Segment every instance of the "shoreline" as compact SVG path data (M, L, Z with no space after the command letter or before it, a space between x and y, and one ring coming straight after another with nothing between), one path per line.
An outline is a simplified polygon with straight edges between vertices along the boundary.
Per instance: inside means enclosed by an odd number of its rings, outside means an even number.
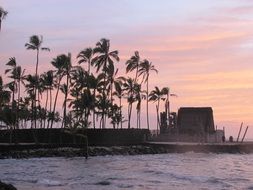
M180 153L192 152L197 153L215 153L220 154L220 153L243 154L248 154L253 153L253 143L245 143L241 144L237 143L211 144L187 143L166 143L152 142L138 145L118 146L88 146L88 157L100 156L104 156L111 155L111 156L118 155L138 155L157 154ZM16 150L0 151L0 159L24 159L31 158L54 157L86 157L86 149L79 147L54 147L50 148L42 148L24 149Z

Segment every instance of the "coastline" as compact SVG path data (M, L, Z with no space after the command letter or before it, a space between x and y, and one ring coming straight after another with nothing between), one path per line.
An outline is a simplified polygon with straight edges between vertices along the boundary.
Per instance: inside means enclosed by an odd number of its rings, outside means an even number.
M86 157L86 152L87 151L82 148L66 147L63 147L59 148L46 148L32 149L20 150L16 150L5 152L0 152L0 159L22 159L31 158L52 157ZM88 150L88 156L91 157L95 156L120 155L132 155L153 154L158 154L167 153L166 149L164 148L154 148L149 146L141 145L134 145L132 146L112 146L108 147L102 146L89 147Z
M253 143L231 143L215 144L185 143L181 142L173 143L167 143L151 142L138 145L118 146L89 146L87 150L81 147L64 147L42 148L24 149L4 151L0 151L0 159L23 159L30 158L53 157L86 157L87 151L89 157L97 156L116 155L136 155L155 154L178 153L194 152L197 153L221 153L244 154L248 154L253 153Z

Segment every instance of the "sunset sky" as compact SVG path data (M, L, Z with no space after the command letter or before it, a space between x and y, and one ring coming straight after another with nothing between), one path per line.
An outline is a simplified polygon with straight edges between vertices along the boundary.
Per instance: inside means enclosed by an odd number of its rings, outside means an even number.
M35 64L35 52L26 50L24 45L32 34L43 35L44 39L44 46L50 47L51 52L42 52L40 56L40 73L51 68L51 60L59 54L71 52L74 64L76 62L75 58L79 51L87 47L93 47L102 38L110 38L112 50L119 50L120 61L117 65L123 75L125 67L125 61L133 55L134 51L139 50L141 58L150 60L160 72L151 76L151 90L154 86L165 87L170 87L172 93L176 93L178 97L171 97L171 109L175 111L180 107L195 106L213 107L215 124L221 129L225 126L227 136L232 135L236 138L241 121L249 125L248 138L253 139L253 27L253 1L249 0L179 0L175 1L161 0L96 0L92 1L82 0L45 0L41 1L27 0L0 0L0 5L9 12L8 17L3 21L0 36L0 62L1 66L0 75L4 74L5 64L9 58L15 56L18 63L24 67L27 73L34 72ZM151 124L155 127L155 114L154 103L150 107L153 114ZM143 111L143 125L145 120Z

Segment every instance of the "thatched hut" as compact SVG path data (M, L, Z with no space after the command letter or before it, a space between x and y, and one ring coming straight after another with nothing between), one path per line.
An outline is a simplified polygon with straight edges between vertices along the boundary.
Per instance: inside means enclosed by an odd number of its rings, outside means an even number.
M181 134L209 134L215 132L214 122L213 115L213 111L211 107L183 107L179 109L178 114L177 122L178 132Z

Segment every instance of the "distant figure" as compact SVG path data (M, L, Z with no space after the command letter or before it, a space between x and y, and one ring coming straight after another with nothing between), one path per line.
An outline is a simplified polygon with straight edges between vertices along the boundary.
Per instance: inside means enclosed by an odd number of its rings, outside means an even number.
M230 136L229 138L229 142L233 142L233 136Z
M222 141L224 144L225 140L225 136L222 136Z

